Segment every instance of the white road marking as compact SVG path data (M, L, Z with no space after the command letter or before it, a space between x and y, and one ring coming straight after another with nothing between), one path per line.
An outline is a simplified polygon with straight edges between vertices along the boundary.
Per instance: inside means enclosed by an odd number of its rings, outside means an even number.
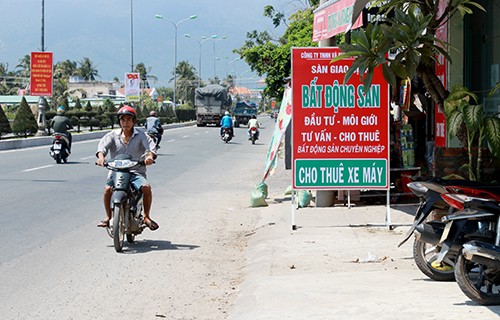
M183 136L183 138L188 138L189 136L190 135L187 135Z
M84 157L80 159L82 160L86 160L94 158L98 159L94 156L90 156L88 157Z
M45 166L37 167L23 170L23 172L26 172L38 170L51 167L55 165L47 165Z
M165 141L167 142L174 142L176 140L172 139L170 140Z

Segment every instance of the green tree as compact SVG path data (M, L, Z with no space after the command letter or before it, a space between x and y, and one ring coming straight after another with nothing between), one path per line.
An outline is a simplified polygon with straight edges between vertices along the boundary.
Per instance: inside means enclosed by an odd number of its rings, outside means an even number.
M467 168L469 175L469 179L481 181L482 157L482 147L486 141L493 155L500 155L500 120L496 114L492 115L485 115L482 105L477 104L478 99L476 95L471 92L466 88L459 86L455 86L445 100L444 105L447 122L448 131L450 135L458 135L465 126L468 160ZM477 152L477 159L474 159L474 147L478 145ZM490 94L490 96L494 94L493 90Z
M114 103L108 98L106 98L103 103L103 109L108 112L114 112L116 111Z
M5 134L12 133L12 130L8 119L2 107L0 105L0 137Z
M276 27L282 23L288 26L282 37L274 40L268 32L257 32L256 30L247 33L247 39L241 48L234 50L250 66L251 70L256 72L260 76L266 76L266 82L267 86L263 93L267 96L274 97L281 97L284 90L283 83L283 79L290 76L291 64L291 47L314 47L318 45L312 41L313 16L313 10L319 1L308 1L306 8L298 11L290 16L288 23L285 19L285 14L277 10L271 6L266 6L264 10L264 15L272 19Z
M77 97L76 99L74 108L77 110L81 110L82 108L81 102L79 98Z
M95 81L97 76L98 77L99 77L97 68L95 66L93 62L87 57L86 57L82 60L78 62L79 66L77 70L76 69L76 74L82 77L84 80L89 81Z
M151 80L155 82L159 79L155 76L150 74L152 68L150 67L146 68L146 66L142 62L138 64L137 64L134 70L134 72L139 73L140 75L141 82L140 87L143 88L150 88L149 80Z
M30 108L24 96L23 97L19 107L16 113L12 126L12 130L15 134L19 136L24 135L25 139L29 135L37 132L38 126L35 117Z
M177 80L177 93L176 95L184 101L194 101L194 96L195 84L197 79L196 70L193 65L186 61L182 61L178 63L176 68ZM173 81L173 78L170 80Z
M92 106L90 102L91 101L87 101L85 108L85 111L90 112L93 110Z
M373 2L372 6L380 6L381 19L374 23L369 23L365 30L360 29L352 31L351 43L342 43L338 46L345 54L335 57L334 62L347 57L355 57L355 61L346 74L346 82L357 69L367 91L371 85L375 67L382 66L385 79L395 88L397 78L406 79L412 79L416 76L420 77L431 97L441 111L444 111L444 100L448 94L443 85L435 73L436 53L442 54L446 60L452 61L446 48L446 44L436 37L436 32L440 26L446 23L456 14L471 14L473 8L485 9L477 3L469 0L448 0L444 12L439 15L437 1L405 0L384 1L378 0ZM396 52L395 59L389 58L389 52Z

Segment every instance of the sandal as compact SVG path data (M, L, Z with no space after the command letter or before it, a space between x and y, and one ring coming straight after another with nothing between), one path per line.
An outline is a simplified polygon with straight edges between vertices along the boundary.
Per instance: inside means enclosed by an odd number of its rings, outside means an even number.
M146 220L144 220L144 224L152 231L156 230L160 227L159 226L154 220L150 219Z
M108 228L109 228L109 220L102 220L98 225L97 223L97 227Z

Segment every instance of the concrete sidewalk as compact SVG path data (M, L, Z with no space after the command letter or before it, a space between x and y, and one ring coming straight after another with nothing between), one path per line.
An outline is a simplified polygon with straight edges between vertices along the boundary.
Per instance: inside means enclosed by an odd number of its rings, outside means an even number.
M284 178L282 173L281 182L275 183L272 176L268 179L274 186L269 188L268 207L252 208L247 210L258 210L261 219L251 237L247 253L247 263L239 297L229 319L235 320L280 319L422 319L500 319L500 306L486 307L475 304L466 297L455 282L438 282L428 279L415 265L412 254L412 239L401 247L397 247L413 220L416 205L404 205L391 208L392 224L396 226L392 231L385 224L386 206L357 206L350 209L343 206L324 208L309 207L298 209L296 216L297 230L291 231L291 200L281 193L290 179Z

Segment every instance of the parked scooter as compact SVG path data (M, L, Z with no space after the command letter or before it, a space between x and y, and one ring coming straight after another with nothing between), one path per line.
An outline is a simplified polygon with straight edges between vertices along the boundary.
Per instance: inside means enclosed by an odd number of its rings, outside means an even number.
M453 280L455 276L454 270L459 253L463 244L468 241L477 240L485 241L489 243L493 243L490 232L482 232L485 223L489 223L489 221L477 221L469 220L463 216L462 208L453 199L456 197L475 197L479 196L500 201L500 190L496 187L491 187L487 190L483 189L488 187L445 186L449 193L442 194L441 197L452 207L458 212L446 215L440 220L436 220L422 223L416 227L416 243L420 241L420 246L430 246L425 250L416 250L417 244L414 247L414 255L415 261L420 260L421 264L417 264L421 270L425 274L436 280ZM443 276L439 278L430 276L429 274ZM473 206L473 201L468 205ZM429 262L424 265L425 260ZM427 268L420 268L423 266Z
M52 144L50 148L49 155L55 160L58 165L62 162L66 163L68 158L70 154L69 149L69 141L67 137L64 133L55 132L53 135L53 140Z
M227 143L232 140L232 136L230 128L224 128L222 133L221 138L225 143Z
M146 227L144 223L143 210L143 195L141 191L135 190L130 182L132 176L130 169L136 166L141 166L145 165L143 161L132 161L130 155L121 155L115 159L104 164L107 169L113 171L112 180L113 178L113 192L111 202L112 216L109 224L108 233L113 240L114 246L116 252L122 252L125 238L130 245L135 242L135 236L141 234Z
M458 285L467 297L478 304L485 305L496 305L500 304L500 200L496 199L473 197L462 195L446 195L448 201L453 202L455 206L464 208L449 218L447 226L457 222L466 221L466 225L476 224L477 225L475 238L481 240L474 240L464 243L458 256L455 267L455 277Z
M415 215L413 223L403 239L398 246L404 244L414 233L413 255L416 265L425 275L434 280L439 281L450 281L454 280L454 274L453 267L455 258L451 256L441 263L436 263L437 256L441 250L439 239L446 225L439 219L457 210L442 199L441 195L450 192L445 188L453 185L458 186L489 187L483 183L474 181L457 179L444 179L436 177L415 177L413 182L409 183L408 186L413 193L420 199L420 203Z
M259 136L259 132L257 128L255 127L251 127L249 130L250 139L252 142L252 144L255 144L255 141L258 140Z

